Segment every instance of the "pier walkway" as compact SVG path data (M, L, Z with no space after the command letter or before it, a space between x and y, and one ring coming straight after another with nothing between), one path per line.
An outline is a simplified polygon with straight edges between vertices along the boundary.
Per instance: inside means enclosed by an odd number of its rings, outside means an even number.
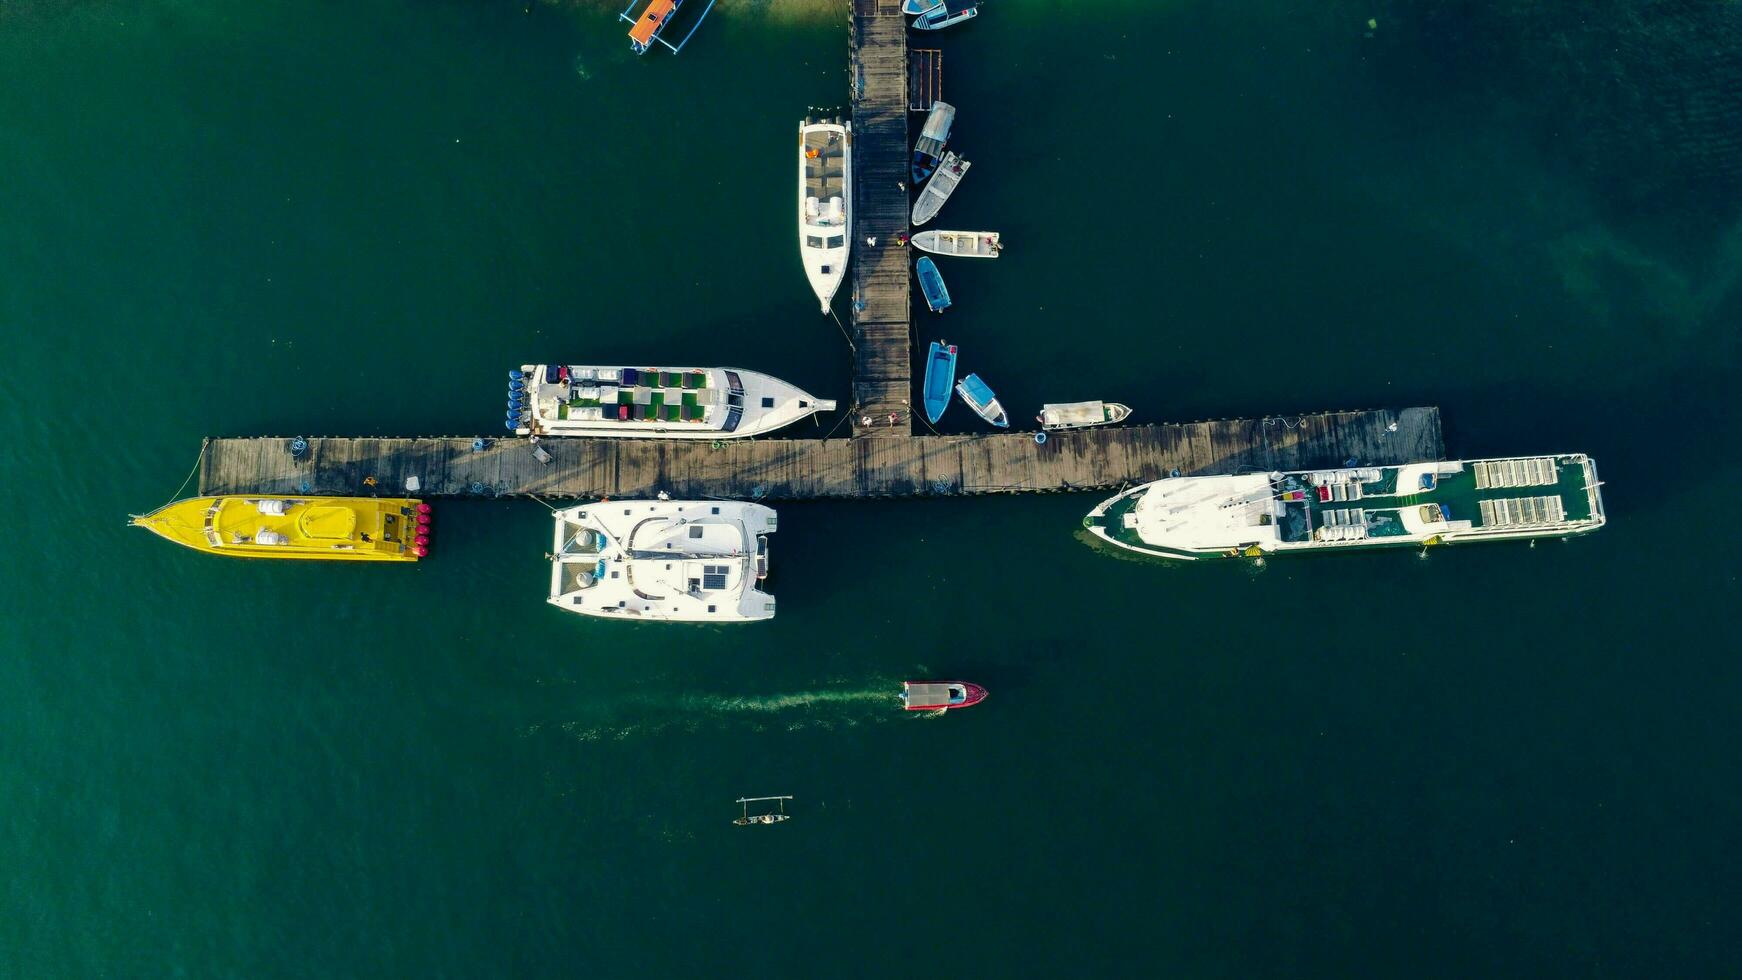
M897 246L895 237L909 229L909 71L906 28L898 0L852 0L850 63L855 170L852 310L853 382L850 437L819 439L666 440L551 438L540 442L546 463L521 439L427 438L218 438L204 442L199 469L200 494L492 496L543 495L564 498L647 496L664 490L676 496L780 500L815 498L941 496L1011 492L1108 489L1168 476L1331 467L1350 461L1378 465L1444 458L1439 411L1427 408L1104 428L1055 433L1038 445L1032 432L915 436L912 419L914 349L908 248Z
M1040 446L1030 433L922 436L893 439L756 439L725 441L546 439L539 443L554 459L540 464L524 439L491 440L476 450L473 438L313 438L300 456L292 454L290 438L209 438L201 452L200 494L400 495L415 477L419 496L645 497L663 490L681 498L704 496L776 500L816 498L940 496L1111 488L1170 476L1331 467L1353 459L1370 466L1444 458L1439 412L1435 407L1395 411L1346 412L1301 416L1091 429L1054 433Z
M898 246L896 238L909 229L908 68L906 24L893 0L853 0L850 43L854 174L852 271L853 413L851 420L853 437L907 438L912 432L911 414L913 349L908 248Z

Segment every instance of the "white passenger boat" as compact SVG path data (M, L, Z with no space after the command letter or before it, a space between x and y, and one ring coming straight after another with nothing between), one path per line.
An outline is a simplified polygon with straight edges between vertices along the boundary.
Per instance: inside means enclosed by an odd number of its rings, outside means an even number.
M827 313L843 278L849 254L852 184L850 123L806 119L799 128L798 189L798 230L801 255L809 281L820 302L821 311Z
M818 399L802 389L765 374L735 368L659 367L529 364L510 371L505 427L521 435L677 439L718 439L741 438L769 432L819 412L834 411L836 401Z
M1550 538L1589 533L1606 523L1594 461L1581 453L1557 456L1411 463L1399 466L1349 467L1312 471L1167 478L1127 490L1096 507L1083 521L1089 532L1120 548L1161 557L1186 560L1461 543L1468 541Z
M556 511L549 603L568 611L606 618L702 622L741 622L770 619L775 615L775 598L759 588L768 571L768 535L778 529L775 511L763 505L729 501L680 501L656 499L603 501Z
M1002 250L1000 235L996 232L926 230L915 234L910 238L913 245L923 251L941 255L963 257L997 258Z
M952 151L947 151L936 173L929 180L914 204L911 223L916 226L924 224L932 219L954 191L971 164Z
M1045 430L1064 430L1118 423L1130 415L1131 409L1123 404L1098 401L1086 401L1074 403L1049 403L1044 405L1037 419Z

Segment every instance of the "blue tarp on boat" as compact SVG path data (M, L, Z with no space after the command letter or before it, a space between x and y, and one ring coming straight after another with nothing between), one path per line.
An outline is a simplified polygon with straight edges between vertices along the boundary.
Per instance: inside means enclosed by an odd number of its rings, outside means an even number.
M971 373L963 378L961 383L965 396L977 407L983 407L989 405L996 397L992 390L977 375Z
M948 406L954 383L957 355L957 347L941 342L931 342L924 381L923 396L927 420L934 424L941 418Z
M990 424L1002 428L1007 428L1009 424L1008 416L992 391L976 374L970 373L956 386L956 390L975 412Z
M946 286L933 260L928 255L918 259L916 266L916 274L929 309L934 312L942 312L951 305L951 300Z

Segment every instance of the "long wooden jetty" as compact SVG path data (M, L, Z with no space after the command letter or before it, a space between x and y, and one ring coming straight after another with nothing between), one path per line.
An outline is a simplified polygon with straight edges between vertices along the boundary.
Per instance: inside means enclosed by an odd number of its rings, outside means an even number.
M903 439L912 433L912 341L909 249L898 244L897 237L909 230L908 65L905 22L897 4L883 0L854 0L850 39L854 175L852 264L852 335L854 362L852 436Z
M302 440L257 437L208 439L202 451L199 481L202 494L398 494L413 486L420 496L640 497L664 491L680 497L710 496L778 500L814 498L939 496L1104 489L1178 475L1321 468L1356 462L1373 466L1444 457L1439 411L1433 407L1051 432L1043 445L1029 433L917 436L900 439L760 439L705 441L546 438L539 443L553 458L540 463L525 440L454 438L317 438Z
M897 0L853 0L850 52L855 169L852 314L853 376L850 437L815 439L666 440L547 438L538 445L544 462L524 440L473 438L209 438L202 449L199 480L201 494L417 494L421 496L643 496L658 493L774 500L882 496L899 497L1105 489L1177 475L1320 468L1357 462L1378 465L1443 458L1439 410L1416 408L1093 429L1051 434L1043 443L1024 432L915 436L912 421L914 347L909 252L895 238L909 229L908 116L911 98L906 28Z

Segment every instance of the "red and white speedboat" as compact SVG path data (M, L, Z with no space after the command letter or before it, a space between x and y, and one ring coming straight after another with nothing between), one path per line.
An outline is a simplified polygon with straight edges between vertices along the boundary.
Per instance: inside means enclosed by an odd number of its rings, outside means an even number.
M987 697L987 691L979 685L959 681L937 682L925 682L905 681L903 685L902 697L907 711L932 711L964 708L978 703Z

